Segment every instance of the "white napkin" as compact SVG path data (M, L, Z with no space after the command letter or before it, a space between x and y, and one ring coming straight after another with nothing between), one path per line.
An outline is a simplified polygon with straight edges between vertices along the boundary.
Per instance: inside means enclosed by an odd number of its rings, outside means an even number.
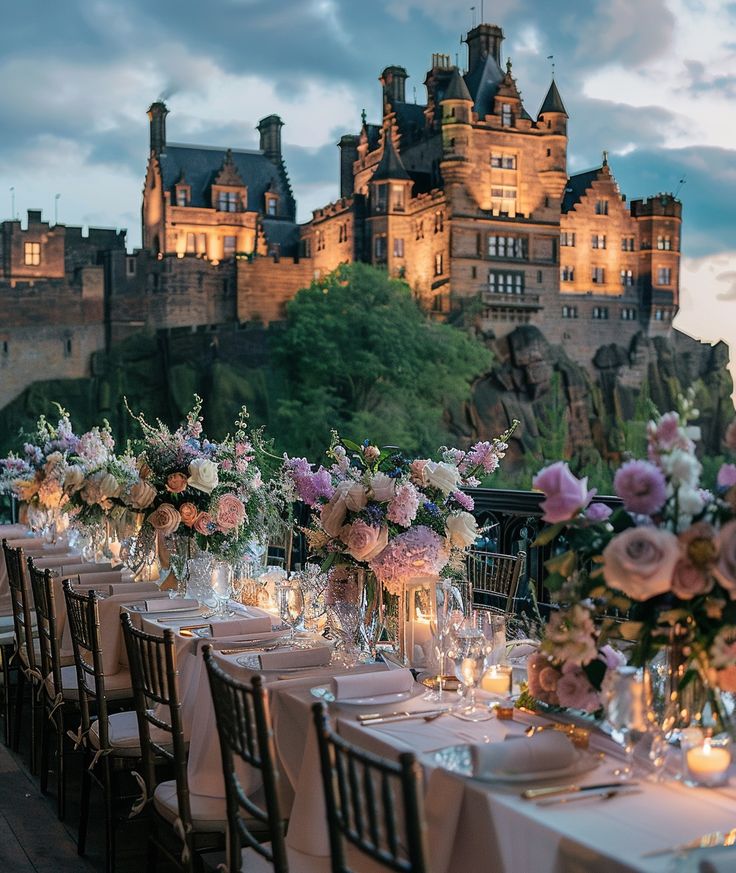
M65 563L76 560L75 556L65 554L63 555L41 556L36 556L33 558L34 562L34 566L38 569L50 569L55 570L64 566Z
M59 566L60 575L86 575L94 573L110 572L114 569L111 563L107 562L98 564L91 562L79 562L79 556L71 556L68 560Z
M484 777L518 774L549 770L559 770L573 765L578 760L579 754L566 735L556 731L544 731L529 737L507 737L506 742L475 745L471 748L474 775Z
M394 669L355 675L337 676L331 680L331 688L336 700L407 692L414 686L414 677L409 669Z
M198 608L199 602L195 599L161 597L159 598L150 598L145 600L145 611L150 612L169 612L173 613L182 610Z
M118 571L106 571L89 573L85 573L80 576L78 573L70 574L64 573L59 575L62 579L67 578L71 578L75 588L79 587L88 589L93 588L101 590L109 593L109 587L111 583L119 583L123 581L125 577Z
M272 624L272 618L268 615L246 618L238 618L226 619L210 623L211 634L212 638L218 638L234 636L245 634L254 634L267 632L271 630Z
M295 649L279 651L265 652L259 656L261 670L280 670L289 668L321 666L329 664L332 654L332 647L328 645L320 645L305 649Z
M126 595L130 593L131 597L144 595L149 597L159 593L168 599L168 591L160 592L158 586L153 582L136 582L132 581L128 582L123 582L110 585L110 595L116 595L121 594Z

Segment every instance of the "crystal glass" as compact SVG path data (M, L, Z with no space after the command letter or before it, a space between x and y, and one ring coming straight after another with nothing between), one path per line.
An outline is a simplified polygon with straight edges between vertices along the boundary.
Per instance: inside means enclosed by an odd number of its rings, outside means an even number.
M325 594L328 578L326 573L322 573L321 569L318 564L308 563L302 569L298 569L291 577L301 589L304 605L304 614L303 618L304 630L313 633L319 633L323 629L326 619L326 611Z
M449 580L443 580L437 585L436 598L436 612L430 622L430 631L432 639L432 652L436 669L436 686L423 695L423 699L436 702L443 702L446 698L445 684L448 678L448 652L450 651L453 625L452 620L455 601L452 587ZM454 615L461 616L459 611Z
M194 598L200 603L212 602L212 566L214 562L213 556L205 551L188 560L188 581L187 596Z
M478 626L478 618L472 613L453 631L451 646L448 654L455 668L455 674L465 690L463 702L453 711L453 715L461 719L475 722L489 719L492 715L487 707L478 706L476 702L476 690L485 671L487 642L482 630Z
M504 664L506 657L506 615L488 610L476 610L475 615L476 623L486 640L486 646L487 666Z
M233 592L232 580L233 578L233 568L228 562L216 560L212 562L210 583L212 593L215 603L215 614L219 616L232 615L233 612L228 605Z
M276 591L279 614L282 621L292 626L292 634L294 628L302 623L304 614L304 598L301 590L294 580L284 578L276 585Z
M332 663L348 667L355 666L359 661L361 652L356 640L360 632L361 614L359 603L343 600L332 603L328 610L328 623L338 639Z
M254 559L249 555L245 555L240 560L236 561L233 567L233 598L243 605L258 605L258 591L260 585L256 578Z
M610 727L613 739L623 748L625 756L625 765L613 772L618 778L627 779L632 777L634 771L633 760L635 744L647 733L651 708L651 694L647 671L629 666L622 666L615 670L607 687L605 698L606 719Z

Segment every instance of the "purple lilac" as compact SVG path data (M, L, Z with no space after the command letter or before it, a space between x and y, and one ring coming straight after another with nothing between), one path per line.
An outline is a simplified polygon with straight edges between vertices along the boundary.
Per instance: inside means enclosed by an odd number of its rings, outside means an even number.
M293 482L300 500L312 508L321 497L328 500L333 496L334 492L329 471L321 467L316 471L312 471L310 463L304 458L287 459L285 463L286 470Z
M641 460L633 460L625 463L617 472L614 479L614 489L617 495L622 499L627 510L634 513L646 515L652 515L662 508L666 500L666 480L661 470L650 462Z
M481 467L487 473L491 473L495 471L499 465L499 460L496 449L493 444L487 441L482 441L473 445L466 457L464 465L465 469L471 469L474 467Z
M469 512L472 512L474 508L474 502L473 498L461 491L457 490L451 493L450 498L463 509Z

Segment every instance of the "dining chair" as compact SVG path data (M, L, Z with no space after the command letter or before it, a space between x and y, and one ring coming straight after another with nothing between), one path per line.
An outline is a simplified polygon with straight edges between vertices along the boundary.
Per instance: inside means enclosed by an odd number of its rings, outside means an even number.
M36 691L41 679L41 675L38 666L39 654L34 634L34 625L27 580L24 570L24 559L22 547L12 548L4 538L3 548L10 590L15 642L14 657L16 668L16 698L11 739L12 750L18 752L20 744L25 691L28 684L31 698L30 743L30 769L34 775L37 771L37 756L36 739L39 707Z
M471 594L473 608L486 609L503 613L508 616L514 613L516 600L526 561L526 552L522 550L515 555L509 555L480 550L469 550L466 557L466 565Z
M60 652L60 636L57 620L55 588L51 569L40 569L35 566L33 558L28 558L28 571L36 614L40 661L40 671L43 678L39 695L43 703L44 716L41 727L40 786L42 793L47 793L50 735L55 734L56 746L57 813L61 821L65 815L66 779L65 764L65 749L66 727L65 721L66 705L71 702L75 708L80 698L76 682L70 687L68 670L64 671L65 661ZM63 681L65 672L67 676L67 688Z
M10 724L12 716L11 691L11 675L15 671L12 664L15 645L15 637L13 616L12 615L0 615L0 659L2 663L2 668L4 732L4 742L7 748L11 745L11 735Z
M135 713L131 710L133 693L129 671L122 670L107 679L105 675L99 622L98 594L94 589L82 594L74 591L72 581L65 578L63 586L76 672L80 718L80 726L76 736L76 746L83 747L83 763L79 826L77 848L80 855L85 854L91 790L94 782L102 789L105 809L106 873L112 873L115 866L115 800L118 795L115 774L124 769L129 769L141 755ZM110 713L110 703L127 711Z
M286 826L279 799L279 773L276 762L276 753L267 694L260 676L254 675L250 683L242 683L226 673L216 662L210 646L205 646L203 654L210 687L221 751L227 810L227 868L230 873L239 873L261 867L253 853L268 861L275 873L288 873L289 865L285 840ZM244 792L236 768L238 760L259 772L262 779L264 807Z
M349 743L331 729L325 704L320 701L312 707L317 735L331 853L332 873L355 873L359 867L349 866L349 854L359 853L387 870L399 873L428 873L426 838L423 810L422 771L415 755L409 752L400 754L397 762L379 757Z
M128 613L121 613L121 620L131 673L143 764L144 793L139 805L147 805L150 798L152 807L151 828L149 835L147 870L151 873L156 870L159 853L184 873L192 873L199 868L201 853L224 850L227 825L226 803L224 799L210 798L190 794L187 775L188 751L185 741L179 693L175 635L171 629L164 629L162 636L147 633L134 627ZM173 769L174 778L157 783L156 775L163 763Z

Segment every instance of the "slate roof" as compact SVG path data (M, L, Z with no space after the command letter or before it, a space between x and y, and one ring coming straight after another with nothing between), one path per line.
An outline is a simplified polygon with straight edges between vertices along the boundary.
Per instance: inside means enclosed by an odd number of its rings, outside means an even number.
M382 157L372 177L371 181L387 180L387 179L410 180L410 177L403 164L394 146L390 130L387 130L384 135L384 148Z
M450 100L464 100L468 101L473 100L471 96L466 83L459 71L455 66L452 77L445 93L443 99Z
M538 115L540 116L546 113L561 113L568 117L565 107L558 89L553 78Z
M567 182L562 203L562 212L567 213L580 201L587 190L596 179L603 168L600 167L570 176Z
M227 148L167 144L159 156L164 190L173 192L175 184L183 176L191 190L191 207L211 207L210 189L225 161ZM276 165L259 150L243 150L231 149L232 162L247 188L247 209L264 213L264 194L269 190L279 195L282 215L295 220L295 204L284 168Z
M474 101L474 109L480 119L493 113L495 96L504 77L502 70L492 54L488 54L482 64L478 64L474 70L465 76L465 82Z
M262 223L267 245L280 245L280 254L283 256L293 256L298 253L299 235L299 229L297 225L290 221L268 218L263 218Z
M393 109L395 114L397 125L401 134L409 139L413 139L426 127L426 119L424 113L426 106L413 103L400 102L393 105Z

